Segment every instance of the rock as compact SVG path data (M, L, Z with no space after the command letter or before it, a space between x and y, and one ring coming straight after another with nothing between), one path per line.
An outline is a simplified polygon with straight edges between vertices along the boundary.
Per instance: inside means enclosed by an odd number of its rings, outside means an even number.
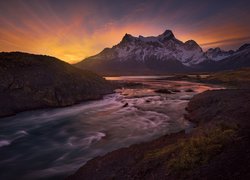
M194 92L194 90L192 89L186 89L185 92Z
M157 93L166 94L173 94L170 90L166 89L159 89L154 91Z
M249 127L250 123L249 119L250 115L250 111L248 110L250 107L250 89L226 89L224 90L219 90L207 91L203 93L194 96L188 105L187 110L189 113L188 119L198 124L207 124L213 121L213 123L217 121L221 121L234 122L240 124L244 127Z
M121 107L127 107L128 105L128 103L126 103Z
M114 92L112 86L103 78L89 71L84 71L74 67L67 63L53 57L16 52L9 53L0 53L0 108L0 117L11 115L21 111L42 108L66 106L72 105L80 102L86 100L99 99L105 94Z
M171 89L170 91L175 93L180 92L182 92L180 90L176 89Z

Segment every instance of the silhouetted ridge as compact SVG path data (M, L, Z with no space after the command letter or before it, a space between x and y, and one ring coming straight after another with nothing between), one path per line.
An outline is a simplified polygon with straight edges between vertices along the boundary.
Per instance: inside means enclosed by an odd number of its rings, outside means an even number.
M0 108L0 116L5 116L14 114L21 111L40 108L66 106L71 105L86 100L97 99L102 97L102 95L112 92L112 89L109 83L104 79L96 74L89 71L84 71L76 68L71 65L53 57L16 52L10 53L0 53Z

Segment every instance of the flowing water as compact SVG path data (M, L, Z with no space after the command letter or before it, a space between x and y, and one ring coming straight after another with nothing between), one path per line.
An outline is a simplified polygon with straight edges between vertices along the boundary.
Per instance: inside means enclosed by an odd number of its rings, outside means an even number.
M0 119L0 179L50 179L57 178L62 179L75 171L87 161L92 158L122 147L126 147L132 144L148 141L169 133L174 133L184 129L190 129L191 124L182 118L188 102L192 96L203 91L217 88L210 85L179 81L180 82L160 80L156 77L123 77L121 78L112 78L118 80L124 80L144 83L140 88L127 88L117 89L115 93L106 96L101 100L85 102L74 106L62 108L39 110L20 113L15 116ZM154 90L160 88L168 88L178 90L173 94L163 94L155 93Z

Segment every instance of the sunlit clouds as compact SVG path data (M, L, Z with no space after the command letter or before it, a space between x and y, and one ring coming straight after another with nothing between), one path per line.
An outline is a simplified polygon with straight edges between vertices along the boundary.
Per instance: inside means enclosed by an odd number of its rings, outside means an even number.
M77 62L89 56L96 54L106 47L111 47L119 42L125 33L129 33L135 36L141 35L145 36L161 34L166 29L171 29L177 38L183 41L193 39L200 43L204 49L219 46L225 49L236 48L241 44L250 41L250 26L248 22L249 15L249 1L244 1L239 2L233 1L212 1L202 2L194 0L190 1L172 0L140 1L125 1L105 0L101 1L93 0L88 2L77 0L68 1L64 0L10 0L10 1L0 1L0 51L22 51L39 54L46 54L54 56L71 63Z

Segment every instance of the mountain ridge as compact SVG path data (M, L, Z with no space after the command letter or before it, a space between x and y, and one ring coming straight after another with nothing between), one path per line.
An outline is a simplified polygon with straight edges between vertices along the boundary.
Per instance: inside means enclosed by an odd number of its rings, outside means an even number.
M106 48L98 54L87 58L74 65L80 68L91 70L104 75L111 74L119 74L123 75L136 74L160 74L170 72L182 72L214 70L210 67L206 68L203 64L218 64L215 63L230 57L238 53L243 49L249 49L249 44L245 44L236 51L225 51L218 48L210 48L208 51L204 52L197 42L193 40L190 40L183 42L177 39L171 30L167 30L157 36L150 36L146 37L142 36L135 37L130 34L125 34L120 42L111 48ZM217 71L216 65L213 69ZM228 69L223 67L222 69Z

